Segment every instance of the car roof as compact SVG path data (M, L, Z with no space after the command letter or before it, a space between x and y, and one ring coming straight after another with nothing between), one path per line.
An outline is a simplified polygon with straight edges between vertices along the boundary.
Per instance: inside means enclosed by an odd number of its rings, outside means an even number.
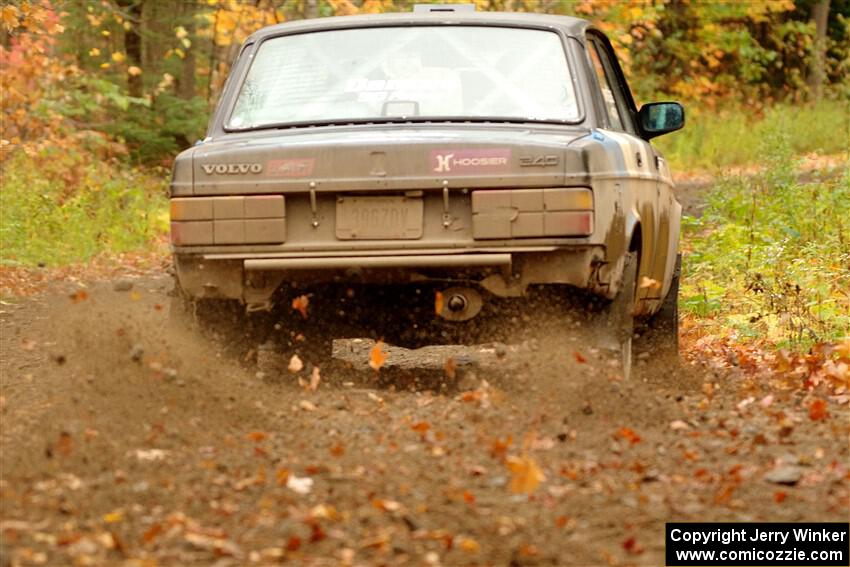
M575 17L544 14L512 12L462 12L420 13L406 12L317 18L305 20L295 20L262 28L251 35L245 43L249 43L281 34L376 26L398 26L431 24L436 25L489 25L513 27L546 27L559 30L569 35L582 38L587 28L592 25L589 21Z

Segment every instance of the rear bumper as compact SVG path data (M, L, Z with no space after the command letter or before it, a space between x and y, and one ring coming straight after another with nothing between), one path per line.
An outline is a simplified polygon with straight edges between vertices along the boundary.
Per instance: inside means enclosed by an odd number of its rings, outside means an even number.
M324 283L355 284L397 284L438 282L442 285L455 281L477 285L493 294L504 297L522 295L530 284L566 284L608 296L610 286L599 278L605 255L604 246L584 246L567 247L545 246L498 249L371 251L259 254L237 254L229 253L187 254L175 253L175 266L181 288L190 296L198 298L231 298L250 305L266 305L281 286L305 286Z
M482 254L462 254L450 255L442 254L375 256L351 256L284 258L246 259L243 264L246 271L283 270L309 270L372 269L464 268L487 267L510 267L512 258L510 254L480 253Z

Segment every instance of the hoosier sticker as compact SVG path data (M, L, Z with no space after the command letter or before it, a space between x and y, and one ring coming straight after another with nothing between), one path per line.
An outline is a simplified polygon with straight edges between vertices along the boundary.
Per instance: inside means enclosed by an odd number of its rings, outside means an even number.
M511 154L511 149L495 148L497 149L480 149L432 150L430 157L430 166L433 173L450 175L478 173L482 174L503 172L509 169Z

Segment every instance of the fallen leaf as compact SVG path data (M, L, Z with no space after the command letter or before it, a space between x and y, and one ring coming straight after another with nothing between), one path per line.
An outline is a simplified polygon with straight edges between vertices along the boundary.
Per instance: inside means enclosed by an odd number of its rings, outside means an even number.
M418 422L411 426L412 430L419 433L423 438L430 428L430 424L427 422Z
M279 486L285 486L287 483L290 476L290 471L285 468L278 468L275 473L276 481Z
M248 433L246 436L247 439L256 442L260 442L268 438L268 434L265 432L256 430Z
M142 537L144 543L150 543L164 531L163 525L160 523L155 523L147 530L146 530Z
M458 548L469 554L478 554L480 551L480 544L475 540L471 538L467 537L459 537L457 543Z
M776 503L781 503L786 500L787 494L783 491L778 491L774 492L773 498Z
M287 368L290 373L295 374L299 372L303 369L303 363L297 354L293 354L290 360Z
M814 421L818 421L826 419L828 415L826 403L823 399L816 399L812 401L809 407L809 418Z
M345 454L345 449L344 445L340 442L339 442L332 446L331 446L329 450L332 456L336 457L340 457Z
M86 290L80 289L70 295L70 299L71 299L73 303L78 303L86 300L90 296Z
M123 521L123 512L120 510L115 510L111 512L106 514L102 518L104 522L109 523L115 523Z
M292 552L297 551L301 546L301 539L297 536L292 535L287 542L286 549L287 551Z
M505 439L498 438L493 441L491 445L490 453L493 458L500 458L504 457L508 449L512 443L512 436L508 435Z
M577 363L582 363L582 364L587 362L587 360L580 352L574 351L573 356Z
M529 557L533 557L538 555L539 551L535 545L531 544L524 544L519 547L518 552L520 556Z
M292 300L292 309L297 311L301 314L304 319L308 318L309 295L300 295Z
M622 544L623 549L632 554L640 554L644 552L644 548L638 543L634 537L628 537Z
M626 440L632 444L636 444L641 441L641 437L637 434L631 429L627 427L621 427L617 434L619 436Z
M516 493L532 494L546 477L535 461L531 457L524 456L522 457L508 457L506 461L507 466L512 475L510 487L511 492Z
M568 524L569 520L570 519L566 516L563 515L558 517L555 520L555 525L559 528L563 528Z
M377 341L370 351L369 356L369 365L373 370L378 371L385 364L387 357L386 353L382 350L383 342L381 341Z

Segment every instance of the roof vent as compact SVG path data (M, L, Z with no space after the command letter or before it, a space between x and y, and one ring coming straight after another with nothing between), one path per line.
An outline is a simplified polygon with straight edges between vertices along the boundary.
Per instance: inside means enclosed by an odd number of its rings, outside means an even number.
M415 13L434 13L438 14L443 13L470 12L475 12L475 3L458 3L456 4L415 4L413 11Z

